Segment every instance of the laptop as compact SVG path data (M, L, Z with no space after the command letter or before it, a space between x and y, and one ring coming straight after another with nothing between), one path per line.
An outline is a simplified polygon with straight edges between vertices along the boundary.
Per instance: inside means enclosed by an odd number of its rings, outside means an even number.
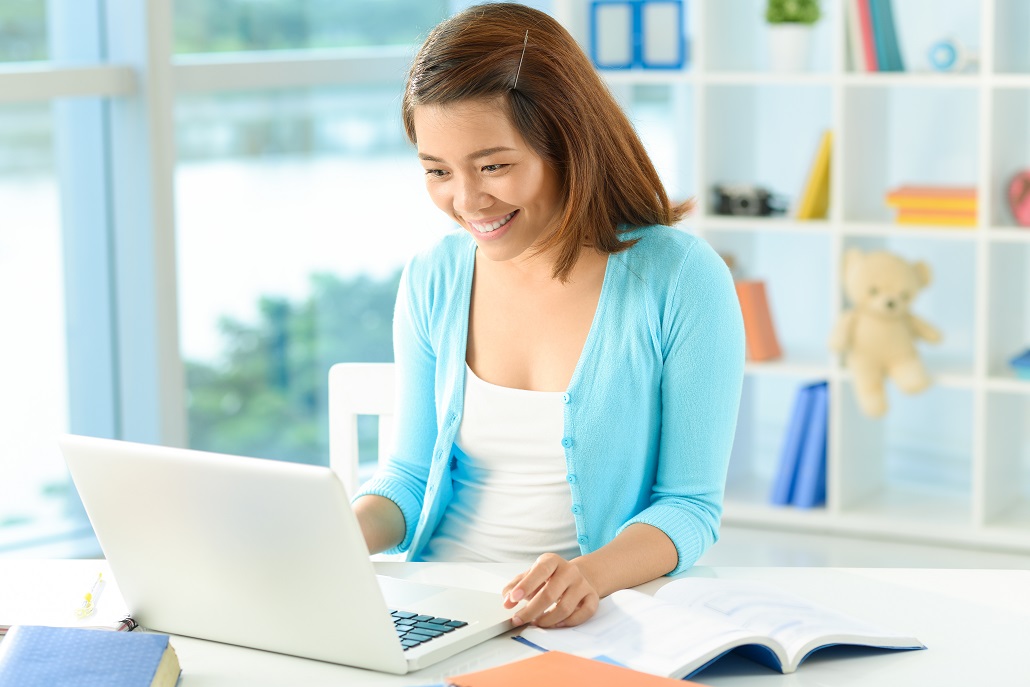
M511 629L511 610L503 607L501 593L435 586L376 575L357 521L342 483L330 468L71 435L60 437L59 445L97 537L133 618L148 629L402 675L436 662Z

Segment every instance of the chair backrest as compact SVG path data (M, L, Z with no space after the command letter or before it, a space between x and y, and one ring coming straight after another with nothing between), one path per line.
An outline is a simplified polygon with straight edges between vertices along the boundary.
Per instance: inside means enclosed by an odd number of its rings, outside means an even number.
M358 415L378 415L379 460L388 453L392 436L393 417L395 404L394 363L339 363L332 366L329 373L329 433L330 467L339 475L349 494L354 494L360 485L358 475Z

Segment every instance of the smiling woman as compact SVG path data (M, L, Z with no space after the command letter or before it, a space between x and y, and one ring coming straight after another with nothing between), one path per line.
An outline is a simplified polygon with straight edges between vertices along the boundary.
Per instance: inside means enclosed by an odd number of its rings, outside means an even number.
M673 206L635 131L570 34L548 15L517 4L496 3L469 8L434 28L413 61L402 105L406 134L417 147L432 202L462 227L411 261L403 273L395 309L394 346L398 382L395 449L389 461L358 493L354 505L371 551L407 552L413 560L525 561L527 568L503 589L507 608L519 607L513 620L547 627L579 624L594 614L600 596L689 567L715 539L743 372L743 329L733 285L725 264L705 242L669 227L683 217L690 204Z

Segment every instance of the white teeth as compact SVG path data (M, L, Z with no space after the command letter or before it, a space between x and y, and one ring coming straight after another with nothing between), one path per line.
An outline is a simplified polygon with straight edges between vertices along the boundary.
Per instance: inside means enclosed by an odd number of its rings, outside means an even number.
M479 224L470 222L476 230L482 233L490 233L496 230L508 222L515 215L515 210L498 221L488 224Z

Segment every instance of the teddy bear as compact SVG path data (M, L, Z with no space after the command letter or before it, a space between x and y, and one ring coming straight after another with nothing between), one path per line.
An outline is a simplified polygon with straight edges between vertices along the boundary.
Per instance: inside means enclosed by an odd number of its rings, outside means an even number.
M845 294L853 307L843 312L831 334L829 345L833 351L844 354L847 368L851 371L856 397L861 410L870 417L882 417L887 411L885 381L888 377L904 392L914 394L927 388L932 383L916 348L916 342L921 339L935 344L941 340L941 332L910 312L910 306L917 293L929 284L932 276L930 267L922 261L911 262L886 251L864 252L857 248L851 248L845 253L842 280Z

